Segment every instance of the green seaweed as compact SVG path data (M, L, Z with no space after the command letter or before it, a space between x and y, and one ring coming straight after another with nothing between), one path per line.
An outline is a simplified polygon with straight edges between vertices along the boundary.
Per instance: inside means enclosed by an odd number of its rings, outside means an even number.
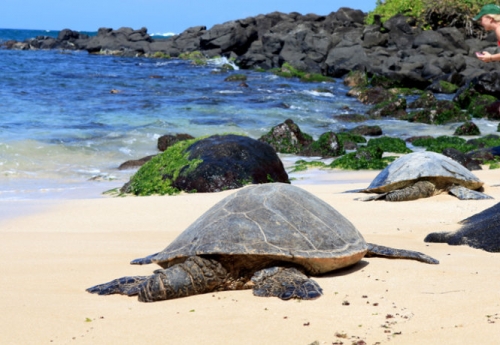
M332 168L336 168L348 170L379 170L383 169L397 158L392 156L382 157L383 151L377 146L373 146L371 147L359 147L356 152L349 153L333 161L329 166Z
M436 138L422 138L414 140L412 143L415 146L421 147L425 147L429 151L440 153L447 148L454 148L464 153L474 149L475 148L473 145L467 144L466 140L459 137L445 136L440 136Z
M413 151L407 147L405 141L399 138L387 137L381 137L379 138L374 138L369 140L366 147L379 147L383 152L402 153L409 153Z
M189 152L185 152L193 143L206 137L201 137L194 139L181 141L171 146L161 154L154 157L146 163L132 176L127 192L141 196L156 194L163 195L174 195L180 193L180 190L172 186L173 181L180 175L181 171L186 174L196 168L202 161L201 159L189 159Z
M269 70L274 74L286 78L295 78L295 77L300 79L300 81L307 82L332 82L335 80L331 77L323 76L322 74L314 73L310 73L301 71L294 67L289 63L285 62L281 68Z
M312 167L317 168L326 168L329 166L328 165L321 161L311 161L299 160L295 162L294 166L291 171L292 173L295 172L303 171L307 170Z

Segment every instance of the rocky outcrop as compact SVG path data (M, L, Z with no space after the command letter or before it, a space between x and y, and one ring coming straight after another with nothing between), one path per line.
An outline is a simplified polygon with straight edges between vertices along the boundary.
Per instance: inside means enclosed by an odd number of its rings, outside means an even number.
M474 56L475 51L497 49L494 34L487 35L485 39L467 38L463 28L444 27L433 30L423 30L404 15L397 15L382 24L364 25L365 14L357 9L341 8L337 11L324 16L311 14L303 15L296 13L288 14L277 12L232 21L216 25L209 29L204 26L192 27L169 39L155 40L148 35L146 29L121 28L117 30L102 27L94 38L69 30L62 30L58 38L39 37L23 42L5 42L4 47L11 49L75 49L86 50L90 53L104 53L131 56L141 55L178 57L182 53L199 51L208 57L219 55L235 58L240 68L277 68L286 63L300 70L336 77L341 77L352 71L361 71L373 75L385 77L387 81L398 86L439 89L442 85L437 82L442 80L462 86L465 82L498 68L496 63L485 64ZM484 88L490 94L500 94L500 85L493 85L495 89Z

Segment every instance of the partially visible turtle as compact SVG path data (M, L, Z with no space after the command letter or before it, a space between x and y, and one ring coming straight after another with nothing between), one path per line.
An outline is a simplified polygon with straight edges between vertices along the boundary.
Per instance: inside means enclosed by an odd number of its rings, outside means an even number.
M134 264L145 264L156 263L162 267L149 276L124 277L86 289L92 293L103 295L115 294L138 295L140 301L148 302L182 297L215 291L253 288L254 296L275 296L285 300L290 298L311 299L319 297L322 293L321 287L306 275L318 275L357 263L365 256L379 256L412 259L437 265L437 260L418 252L390 248L366 243L362 236L350 222L327 203L300 188L288 184L274 183L246 187L220 201L200 217L161 252L130 262Z
M431 233L423 240L426 242L447 243L450 245L467 245L474 248L482 249L489 252L500 252L500 203L499 203L481 212L459 222L464 225L458 230L451 232L437 232Z
M473 199L491 199L493 198L481 192L483 183L473 173L457 162L441 154L425 151L427 152L415 152L400 157L380 172L366 189L353 190L348 192L378 193L378 195L358 199L364 201L384 199L388 201L407 201L430 197L446 191L462 200Z

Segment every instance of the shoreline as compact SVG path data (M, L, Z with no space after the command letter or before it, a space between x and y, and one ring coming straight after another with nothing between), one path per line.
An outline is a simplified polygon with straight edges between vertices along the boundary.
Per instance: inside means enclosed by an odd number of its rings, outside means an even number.
M345 194L345 190L366 187L365 180L373 178L379 171L358 172L356 180L343 183L294 183L326 201L352 222L369 242L390 246L421 251L440 260L440 265L428 265L413 261L367 258L352 267L314 278L324 288L324 295L315 301L282 301L276 298L257 298L249 291L224 291L153 303L139 303L136 298L121 296L98 296L87 293L84 288L126 275L149 275L157 266L130 266L130 260L161 250L206 210L234 190L217 193L181 194L175 197L113 198L78 199L38 203L39 212L4 221L0 229L0 239L4 248L0 253L3 293L0 297L3 344L55 344L164 343L166 338L171 343L245 343L329 344L340 342L347 344L362 340L369 344L409 344L436 343L461 344L466 338L476 343L491 343L500 330L500 295L497 284L500 274L495 254L468 247L422 242L426 234L435 231L451 231L459 228L458 221L496 204L500 197L498 172L492 169L474 172L485 184L485 192L496 199L463 201L446 194L409 202L394 203L354 201L355 194ZM20 207L29 201L12 202Z

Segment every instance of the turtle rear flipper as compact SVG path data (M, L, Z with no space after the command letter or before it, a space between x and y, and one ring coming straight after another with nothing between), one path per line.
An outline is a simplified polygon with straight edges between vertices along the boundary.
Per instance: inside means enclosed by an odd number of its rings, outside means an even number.
M364 257L381 257L402 259L406 259L415 260L426 263L431 264L439 264L439 261L427 255L420 252L402 249L398 249L384 246L367 243L368 247L368 251Z
M486 194L466 188L462 186L453 186L447 191L451 194L457 197L458 199L463 200L476 200L489 199L493 199L492 197Z
M271 267L256 272L250 281L255 284L253 288L253 294L262 297L277 297L284 300L288 300L294 298L307 300L319 298L322 294L322 289L317 283L295 268Z

